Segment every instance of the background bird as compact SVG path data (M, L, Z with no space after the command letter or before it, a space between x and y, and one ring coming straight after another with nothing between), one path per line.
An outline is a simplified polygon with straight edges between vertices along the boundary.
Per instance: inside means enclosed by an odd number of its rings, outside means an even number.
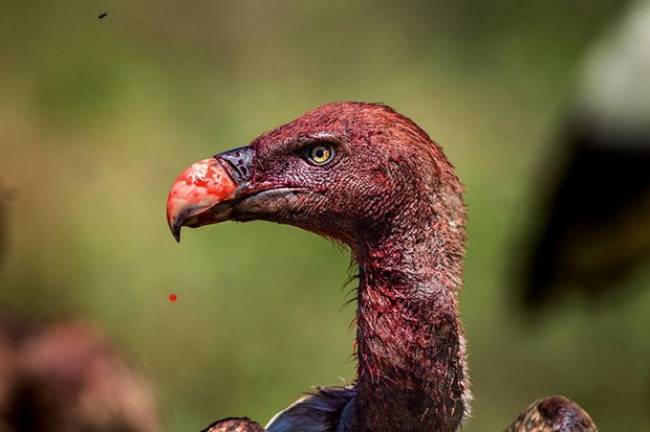
M594 300L604 293L612 294L624 286L626 277L648 262L650 255L650 49L650 2L643 0L634 3L623 19L591 50L582 71L574 99L568 108L552 155L545 159L534 187L537 192L545 184L548 188L537 206L542 217L537 219L538 227L524 252L523 266L520 252L515 258L515 266L523 268L517 287L526 305L531 307L554 303L556 299L566 298L573 289Z
M95 326L80 320L63 319L37 323L22 320L4 312L0 318L0 432L156 432L158 428L158 416L152 392L148 383L115 350L104 335Z
M196 227L231 220L240 221L263 220L296 226L347 244L359 269L356 348L357 378L352 386L320 389L275 416L266 427L269 432L364 431L456 431L470 414L470 393L463 330L459 317L457 296L462 286L466 219L462 187L442 149L412 121L382 104L344 102L324 105L255 139L251 144L193 164L178 176L168 195L167 220L175 239L179 240L182 226ZM596 431L588 415L567 399L555 397L533 405L511 431ZM246 419L228 420L211 425L209 431L255 430L260 427Z
M155 432L159 430L158 412L153 392L148 382L127 362L97 325L80 319L66 318L45 320L21 316L3 306L0 310L0 432ZM0 265L5 251L7 227L6 215L10 194L0 186Z

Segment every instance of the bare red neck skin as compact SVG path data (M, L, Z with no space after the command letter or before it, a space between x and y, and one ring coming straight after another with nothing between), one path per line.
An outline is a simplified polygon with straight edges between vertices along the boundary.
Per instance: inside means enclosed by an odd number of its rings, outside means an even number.
M376 228L368 227L369 237L352 249L360 269L357 320L358 394L356 403L359 431L456 431L469 409L469 393L465 363L463 330L458 318L457 294L461 286L464 249L465 212L455 176L450 189L440 184L434 194L427 190L427 198L406 203L400 212Z

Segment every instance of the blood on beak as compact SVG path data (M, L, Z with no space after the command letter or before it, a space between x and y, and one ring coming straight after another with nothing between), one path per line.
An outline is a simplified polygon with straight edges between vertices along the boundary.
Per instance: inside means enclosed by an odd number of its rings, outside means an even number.
M209 211L220 203L234 198L237 185L230 175L217 158L213 157L196 162L182 172L176 179L169 193L167 201L167 221L170 229L175 239L180 242L180 234L182 226L196 227L214 222L210 217Z

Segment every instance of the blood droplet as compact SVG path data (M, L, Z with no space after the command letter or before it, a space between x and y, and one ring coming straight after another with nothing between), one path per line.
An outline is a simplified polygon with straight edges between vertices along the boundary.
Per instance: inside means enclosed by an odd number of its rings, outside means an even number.
M176 302L178 297L177 296L175 293L170 293L168 297L170 302Z

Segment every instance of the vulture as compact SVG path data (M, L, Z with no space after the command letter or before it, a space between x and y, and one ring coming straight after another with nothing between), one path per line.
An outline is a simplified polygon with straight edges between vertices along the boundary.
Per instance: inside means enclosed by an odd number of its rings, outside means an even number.
M635 3L626 16L590 53L580 75L577 91L559 135L555 157L546 157L540 178L548 179L548 192L538 204L541 211L538 230L514 259L516 267L524 269L514 285L525 305L534 308L553 302L557 297L566 297L570 290L584 294L586 298L598 299L600 293L611 293L612 288L621 287L620 281L650 258L650 1L644 0ZM524 266L520 265L523 254Z
M411 120L381 103L342 102L323 105L253 140L251 144L196 162L178 176L168 195L167 220L174 237L179 241L182 226L195 227L231 220L240 222L262 220L292 225L348 245L358 267L359 279L356 321L357 377L352 385L318 389L274 416L265 427L245 418L230 418L213 423L205 431L332 432L450 432L459 430L469 415L471 398L464 336L458 310L458 296L463 280L466 214L461 183L439 145ZM515 422L509 431L596 431L595 425L585 411L567 399L557 396L534 403Z
M114 350L105 336L93 326L79 319L62 319L41 323L27 322L4 313L0 318L0 432L156 432L158 428L157 412L151 390L146 382Z

